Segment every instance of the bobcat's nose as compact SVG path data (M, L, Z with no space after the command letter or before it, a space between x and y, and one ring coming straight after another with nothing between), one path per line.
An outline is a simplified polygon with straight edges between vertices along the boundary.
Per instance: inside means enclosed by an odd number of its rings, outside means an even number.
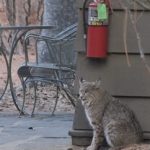
M78 94L78 97L80 100L84 97L82 95Z
M84 101L85 98L84 95L79 95L79 99L83 101Z

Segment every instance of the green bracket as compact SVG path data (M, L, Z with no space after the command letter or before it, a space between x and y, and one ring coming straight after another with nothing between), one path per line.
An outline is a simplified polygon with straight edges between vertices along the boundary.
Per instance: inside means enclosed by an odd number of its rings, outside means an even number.
M108 14L107 7L105 3L99 3L97 6L98 15L98 19L102 21L109 19L108 18Z

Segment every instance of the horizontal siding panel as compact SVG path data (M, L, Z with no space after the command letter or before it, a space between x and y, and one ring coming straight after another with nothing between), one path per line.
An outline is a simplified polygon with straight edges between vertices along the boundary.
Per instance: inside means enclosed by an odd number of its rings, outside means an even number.
M112 8L115 10L119 10L124 8L120 5L119 0L110 0L111 2ZM135 6L134 5L133 0L127 0L129 1L123 0L125 1L122 0L122 4L126 7L131 8L129 9L134 9ZM140 4L137 3L136 9L139 10L150 10L148 8L144 7ZM83 7L84 0L77 0L77 4L78 8L82 9ZM144 2L144 4L150 7L149 1L148 3L146 0L143 0L139 3ZM87 3L92 1L94 0L88 0L88 2Z
M111 17L109 29L109 53L115 52L118 53L124 53L124 39L123 35L124 29L124 17L125 13L121 11L114 11L113 15ZM142 15L137 22L137 28L141 39L141 43L143 48L144 53L150 53L150 46L149 42L150 36L150 32L149 27L150 21L149 16L150 18L150 12L145 12L142 14L139 12L138 11L137 16L138 16ZM127 31L127 36L126 40L129 54L130 53L139 53L137 36L136 35L135 31L131 22L130 18L128 18Z
M150 97L150 75L148 71L146 69L139 55L131 55L129 56L131 63L131 67L128 67L126 60L126 56L124 55L118 55L112 54L114 55L109 55L106 60L100 60L94 59L96 60L88 59L84 54L80 54L78 55L77 68L77 75L80 77L84 77L85 79L93 81L101 77L102 78L102 82L105 88L106 89L113 95L119 96L123 96ZM150 65L150 56L147 56L147 61Z
M78 55L77 68L77 72L76 72L78 77L82 77L86 80L90 81L94 81L100 78L102 79L102 84L105 89L111 94L121 101L125 104L127 104L134 112L143 130L145 139L150 139L150 116L149 118L150 110L149 108L150 104L150 74L146 69L141 59L138 55L130 55L131 65L131 67L128 67L125 55L119 54L120 55L113 54L109 55L107 59L103 60L99 60L95 59L94 60L86 58L86 57L83 53L79 53ZM78 105L77 104L76 113L80 116L81 124L75 121L73 125L74 129L86 130L91 129L84 114L84 113L83 109L81 105L82 104ZM146 56L146 61L147 59L148 64L150 64L150 56ZM76 83L76 92L78 92L78 86L79 88L78 81Z
M125 13L122 11L114 11L114 12L111 16L110 20L109 33L109 47L108 52L111 53L125 53L124 46L123 30L124 24L124 17ZM141 16L138 21L137 28L140 34L142 47L143 47L143 52L146 54L150 54L150 43L149 45L150 33L149 26L150 22L149 15L150 17L150 12L143 12L143 14L142 15L139 11L137 14L137 16ZM127 40L128 53L139 53L137 37L132 24L129 17L127 31L127 35L126 42ZM83 13L81 9L79 12L79 24L78 29L76 49L80 52L85 52L85 40L83 37L84 32L83 31Z

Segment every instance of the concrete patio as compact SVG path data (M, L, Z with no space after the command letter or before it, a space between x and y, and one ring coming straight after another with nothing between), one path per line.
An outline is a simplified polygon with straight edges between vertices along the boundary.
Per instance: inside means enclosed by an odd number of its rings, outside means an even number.
M18 117L18 113L12 113L14 114L6 113L1 113L0 116L0 150L34 150L32 149L39 150L63 150L72 149L71 142L71 138L68 134L68 131L72 128L73 114L74 113L61 113L57 114L54 116L52 116L48 114L44 114L36 115L36 116L32 118L28 116L26 116ZM72 148L78 150L81 148L76 148Z

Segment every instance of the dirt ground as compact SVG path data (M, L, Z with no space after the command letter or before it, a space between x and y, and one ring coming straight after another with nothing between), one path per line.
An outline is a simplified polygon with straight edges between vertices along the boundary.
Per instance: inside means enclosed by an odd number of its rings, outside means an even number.
M40 86L38 87L37 100L37 104L35 113L41 112L45 112L50 113L53 109L56 97L56 88L52 85L47 85L45 86ZM13 56L12 65L12 80L15 88L18 101L20 100L22 104L22 87L19 79L17 73L17 71L19 67L24 61L24 55L22 55L18 54L20 55L15 55ZM6 92L2 99L0 101L0 111L7 112L16 112L17 110L13 102L10 90L9 85L8 86ZM0 74L0 97L2 93L6 84L7 76L8 72L7 71L6 63L4 58L1 54L0 57L0 67L1 65ZM57 106L57 110L55 111L67 111L71 112L75 110L74 109L69 100L65 98L66 97L62 94L59 94L59 100ZM33 99L34 101L33 89L34 88L30 87L27 92L27 100L26 104L27 110L31 111L33 107ZM35 57L35 56L32 52L31 54L30 57L33 61ZM8 60L8 55L7 58Z

